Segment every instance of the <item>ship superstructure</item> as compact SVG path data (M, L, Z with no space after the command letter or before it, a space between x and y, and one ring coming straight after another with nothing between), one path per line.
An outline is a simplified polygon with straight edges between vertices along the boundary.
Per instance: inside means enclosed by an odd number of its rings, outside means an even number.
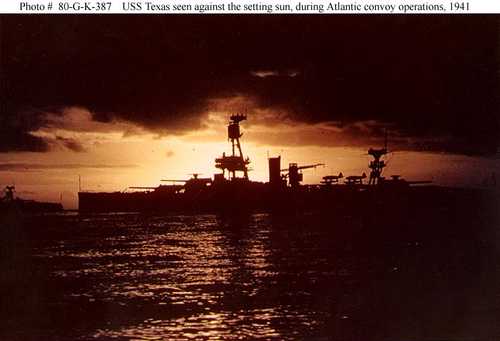
M83 212L114 211L158 211L162 212L181 211L196 212L200 211L241 210L258 210L318 207L332 207L333 202L340 203L352 200L358 200L369 193L378 192L380 187L386 193L393 188L400 190L414 184L420 184L429 182L409 182L396 175L387 181L381 174L388 163L383 159L388 153L386 136L383 149L370 148L367 154L374 158L368 165L370 171L367 185L362 182L367 178L367 174L345 176L341 174L324 176L320 184L314 185L303 185L303 171L325 165L321 162L302 166L295 162L289 163L288 168L281 168L281 156L268 157L269 179L266 183L249 180L249 171L250 159L244 155L241 142L242 134L240 123L248 119L246 115L236 114L230 116L227 128L227 138L230 144L230 155L224 153L215 159L215 168L221 171L212 177L200 177L196 172L187 180L171 179L163 179L164 184L154 187L133 186L128 188L133 191L117 192L79 192L79 210ZM376 199L380 202L381 196Z
M215 163L215 167L222 170L222 178L224 178L227 170L229 179L236 179L236 172L240 172L243 173L243 179L248 180L248 166L250 162L249 158L244 158L241 146L240 139L243 135L240 131L240 123L248 118L246 115L236 114L230 117L230 121L227 128L228 130L228 139L231 143L232 151L231 155L227 155L224 153L220 158L216 158ZM216 179L221 177L216 177Z

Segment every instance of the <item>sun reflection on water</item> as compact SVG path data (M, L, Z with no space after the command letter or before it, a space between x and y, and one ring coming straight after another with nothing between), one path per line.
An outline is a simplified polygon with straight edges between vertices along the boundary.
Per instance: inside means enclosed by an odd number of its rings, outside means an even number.
M170 320L163 320L147 319L136 325L127 327L120 330L99 330L92 336L96 338L105 337L127 337L140 340L158 340L165 339L186 340L201 339L208 340L239 339L263 339L276 338L280 336L279 332L271 326L271 319L277 316L272 309L265 309L246 312L230 313L232 312L211 312Z
M315 317L313 312L280 303L280 297L291 297L289 292L278 289L280 274L276 260L288 265L289 257L281 255L279 259L271 241L274 237L266 215L256 215L240 220L222 220L214 216L143 217L139 215L117 215L79 221L88 234L62 244L58 244L40 251L38 257L65 259L52 270L52 276L67 281L81 281L93 285L76 285L64 293L64 300L80 304L105 304L103 308L115 312L120 322L101 327L89 336L93 338L128 338L142 340L172 339L179 340L206 339L210 340L229 339L290 339L296 330L313 328ZM97 244L88 242L100 234ZM296 277L292 271L285 280ZM282 330L289 330L286 336Z

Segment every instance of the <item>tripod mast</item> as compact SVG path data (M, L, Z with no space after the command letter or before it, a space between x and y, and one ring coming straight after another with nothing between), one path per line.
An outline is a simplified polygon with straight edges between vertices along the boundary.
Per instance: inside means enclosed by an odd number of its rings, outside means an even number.
M224 152L221 158L216 158L215 162L216 162L215 166L223 171L223 176L226 170L228 171L230 179L236 179L236 172L242 172L244 180L248 180L248 165L251 161L247 158L244 158L241 146L240 139L243 135L240 131L240 122L246 120L246 115L236 114L230 116L230 121L228 125L228 138L231 142L232 152L231 156L226 156Z

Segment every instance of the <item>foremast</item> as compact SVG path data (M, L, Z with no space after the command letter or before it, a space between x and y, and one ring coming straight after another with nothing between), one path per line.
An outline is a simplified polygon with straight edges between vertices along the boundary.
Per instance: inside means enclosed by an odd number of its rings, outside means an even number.
M215 159L215 167L222 170L222 176L224 177L227 169L229 179L236 179L236 172L242 172L244 180L248 180L248 166L250 162L249 158L244 158L241 146L240 139L243 135L240 131L240 127L239 123L247 119L246 115L236 114L230 116L230 120L228 126L228 140L230 140L232 149L232 154L228 156L223 153L222 157Z

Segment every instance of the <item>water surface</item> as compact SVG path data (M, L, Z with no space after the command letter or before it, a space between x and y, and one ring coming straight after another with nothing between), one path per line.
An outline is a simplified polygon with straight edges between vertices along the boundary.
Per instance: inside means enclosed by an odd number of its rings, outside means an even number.
M497 234L490 228L476 223L476 229L466 233L431 233L419 222L387 227L355 217L303 214L290 217L263 214L223 217L212 215L184 216L148 216L137 214L113 214L89 216L68 214L23 219L21 231L9 235L11 247L5 248L2 311L2 340L198 340L485 340L500 339L499 318L500 297ZM427 232L407 233L418 228Z

